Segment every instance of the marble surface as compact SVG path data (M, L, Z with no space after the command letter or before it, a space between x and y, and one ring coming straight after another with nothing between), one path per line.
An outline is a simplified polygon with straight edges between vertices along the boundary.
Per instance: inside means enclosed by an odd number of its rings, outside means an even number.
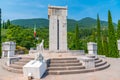
M28 76L29 73L31 73L34 78L36 78L40 79L43 75L45 72L47 68L47 65L45 61L43 60L42 62L34 60L31 60L31 61L27 63L27 64L23 66L23 72L24 76Z

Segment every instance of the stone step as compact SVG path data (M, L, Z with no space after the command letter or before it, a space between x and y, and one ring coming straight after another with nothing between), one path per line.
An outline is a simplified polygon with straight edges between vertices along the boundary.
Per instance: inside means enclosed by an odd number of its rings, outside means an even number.
M105 64L101 66L95 68L89 69L81 69L77 70L79 69L75 70L51 70L47 72L48 74L53 75L57 75L70 74L76 74L85 73L97 71L102 70L109 67L111 65L107 63L108 64Z
M51 67L55 67L68 66L81 66L83 64L81 63L61 63L63 64L59 63L51 63L47 66Z
M19 65L25 65L27 63L25 62L21 62L17 61L19 62L14 62L14 64Z
M26 59L20 59L19 62L26 62L26 63L32 60Z
M95 71L91 69L83 69L81 70L71 70L59 71L61 70L55 71L48 71L48 74L51 75L58 75L71 74L76 74L89 72Z
M99 60L99 58L94 58L95 60Z
M23 67L23 65L11 64L10 67L17 69L22 69Z
M95 67L98 67L106 64L108 62L106 61L102 61L102 62L97 63L96 62Z
M21 57L21 59L28 59L33 60L35 58L27 57Z
M58 61L54 60L51 60L48 62L53 63L78 63L80 61L78 60L56 60Z
M83 66L69 66L65 67L48 67L48 70L76 70L81 69L85 69L85 67Z
M95 63L99 63L102 62L102 59L97 59L99 60L95 60Z
M17 69L10 67L6 65L2 65L3 68L11 72L19 73L23 73L22 69Z
M97 71L105 69L111 66L109 65L111 64L107 63L101 66L96 67L95 71L96 70Z
M77 60L77 58L54 58L50 59L51 61L54 60Z

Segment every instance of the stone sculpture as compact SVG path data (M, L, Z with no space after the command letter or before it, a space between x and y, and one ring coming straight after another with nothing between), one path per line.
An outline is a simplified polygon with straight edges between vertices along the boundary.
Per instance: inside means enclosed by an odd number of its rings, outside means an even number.
M43 57L41 54L42 53L37 53L35 57L35 61L39 61L42 62L44 58Z

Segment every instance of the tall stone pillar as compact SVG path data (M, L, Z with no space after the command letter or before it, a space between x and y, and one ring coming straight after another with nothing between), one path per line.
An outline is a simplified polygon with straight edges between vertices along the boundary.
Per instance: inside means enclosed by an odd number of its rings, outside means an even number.
M48 6L48 11L49 25L49 51L54 52L67 52L67 7L55 6Z

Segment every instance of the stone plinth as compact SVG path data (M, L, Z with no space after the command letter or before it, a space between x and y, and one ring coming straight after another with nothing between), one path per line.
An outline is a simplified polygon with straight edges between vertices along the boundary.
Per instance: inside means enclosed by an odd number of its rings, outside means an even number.
M31 61L27 63L27 64L23 66L23 72L24 76L28 76L29 73L30 75L31 73L32 77L39 79L41 78L47 69L47 65L45 61L44 60L40 62L41 61L32 60Z
M86 69L96 68L95 67L95 63L94 58L83 57L79 57L81 58L78 58L83 65L83 67L84 65Z
M49 25L49 51L52 52L67 52L67 7L55 6L48 6L48 11Z
M92 54L97 55L97 43L92 42L88 42L90 43L87 43L88 47L88 54Z
M2 57L13 57L15 53L16 45L16 43L11 41L12 42L6 42L2 43Z

